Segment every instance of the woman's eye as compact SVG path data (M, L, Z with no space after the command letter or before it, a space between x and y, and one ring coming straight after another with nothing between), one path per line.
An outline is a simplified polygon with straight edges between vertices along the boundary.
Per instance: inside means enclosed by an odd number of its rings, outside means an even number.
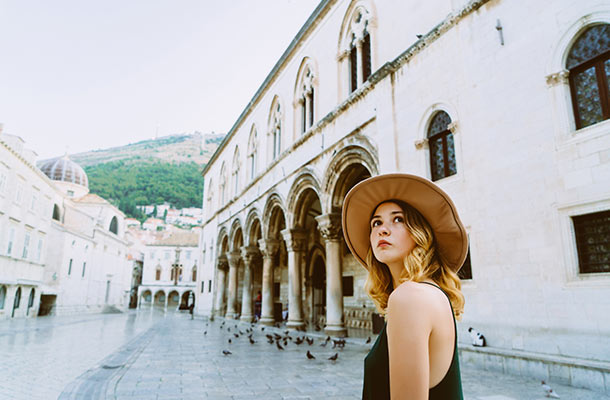
M394 219L394 222L404 222L404 219L402 217L398 216L397 215Z
M380 223L380 221L378 220L376 220L372 222L371 225L373 227L375 227L379 225Z

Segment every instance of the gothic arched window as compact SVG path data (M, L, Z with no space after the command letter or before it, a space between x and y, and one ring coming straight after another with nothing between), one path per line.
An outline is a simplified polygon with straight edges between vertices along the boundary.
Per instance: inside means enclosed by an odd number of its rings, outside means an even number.
M567 58L566 67L569 71L569 77L576 128L580 129L610 118L610 24L600 24L588 28L580 35L571 48Z
M452 122L450 117L445 111L440 111L434 114L428 129L427 135L430 152L430 159L432 179L434 181L456 174L457 172L455 153L454 138L449 126Z
M160 281L161 279L161 266L159 265L157 265L155 275L155 279L156 281Z
M351 11L345 24L346 28L342 36L340 52L340 58L341 62L347 63L347 78L349 93L355 91L360 85L368 80L372 72L371 22L372 18L371 14L362 4Z
M0 310L4 309L4 307L6 296L7 291L6 286L2 285L1 287L0 285Z
M313 125L314 119L314 81L315 77L312 69L310 65L305 65L298 79L298 84L297 101L300 117L300 129L301 133L306 132Z
M193 266L192 271L192 281L195 282L197 277L197 267L195 266Z
M241 165L240 158L239 148L236 146L234 153L232 165L233 192L233 196L237 196L239 189L239 178Z
M272 160L275 160L279 155L281 151L282 124L282 115L280 103L277 97L274 100L270 115L269 122L269 134L271 138L272 150Z
M255 127L253 126L251 130L248 145L248 161L249 174L250 180L253 180L256 175L257 171L257 161L258 143L257 132Z
M227 199L226 198L226 187L227 183L226 170L226 166L224 162L223 163L220 172L220 201L219 208L222 208L225 204Z

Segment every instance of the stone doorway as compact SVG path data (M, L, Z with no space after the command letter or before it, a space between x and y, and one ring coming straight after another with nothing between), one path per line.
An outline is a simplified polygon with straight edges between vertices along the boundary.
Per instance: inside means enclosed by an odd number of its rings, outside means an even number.
M316 330L321 330L317 328L324 327L325 323L326 307L326 270L324 260L320 257L315 258L311 279L312 283L312 323Z

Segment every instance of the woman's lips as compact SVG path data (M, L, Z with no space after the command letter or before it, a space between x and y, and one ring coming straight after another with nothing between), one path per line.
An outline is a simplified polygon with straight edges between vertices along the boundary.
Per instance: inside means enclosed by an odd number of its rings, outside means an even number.
M381 240L383 241L378 242L378 247L386 247L390 245L390 243L386 241L385 241Z

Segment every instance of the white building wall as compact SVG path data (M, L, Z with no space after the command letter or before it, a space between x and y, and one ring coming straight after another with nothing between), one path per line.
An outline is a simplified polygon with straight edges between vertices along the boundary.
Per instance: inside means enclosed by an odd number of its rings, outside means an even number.
M469 342L465 330L471 325L484 332L490 346L498 349L610 362L610 299L610 276L606 274L579 274L571 216L610 209L610 120L576 131L568 84L552 75L562 72L569 47L581 29L592 22L610 23L610 7L603 1L536 3L521 1L490 1L473 11L465 8L465 16L445 17L468 6L465 0L440 3L331 1L319 20L311 23L313 31L305 35L262 88L205 170L204 222L200 253L205 256L201 279L214 279L221 228L229 230L236 219L243 229L249 210L256 210L261 221L268 196L277 193L286 208L289 191L303 166L322 184L341 171L328 170L333 156L351 143L363 146L374 155L378 173L401 171L431 178L429 151L423 142L433 112L443 110L452 117L458 174L436 181L455 201L469 233L473 279L463 283L467 309L459 326L461 343ZM350 4L366 4L374 14L373 71L390 62L400 66L380 79L345 101L346 76L336 58L343 18ZM314 128L301 137L293 101L297 71L304 57L311 57L317 73ZM278 94L283 110L282 155L272 163L268 125L271 103ZM257 176L252 182L248 177L247 142L253 125L259 137ZM232 175L233 156L238 145L241 159L240 189L235 194ZM209 314L215 294L199 293L200 312ZM227 197L221 202L220 173L223 162L226 169ZM357 264L347 255L343 260L343 268L356 274ZM329 212L329 193L321 193L322 209ZM355 287L354 304L365 298L360 288ZM434 33L433 28L444 20L449 28ZM287 226L292 226L291 210L286 210ZM431 33L415 46L417 35ZM500 20L501 32L495 28Z

